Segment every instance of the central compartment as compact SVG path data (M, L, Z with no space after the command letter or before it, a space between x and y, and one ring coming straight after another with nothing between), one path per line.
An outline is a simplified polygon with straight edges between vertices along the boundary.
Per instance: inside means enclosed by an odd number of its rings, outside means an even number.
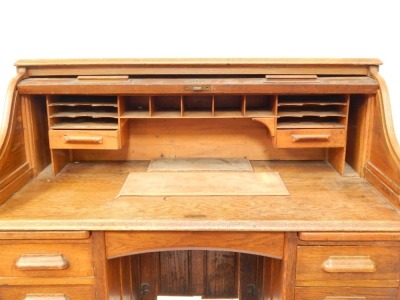
M257 299L274 299L280 295L283 287L287 286L283 274L287 273L285 260L295 259L284 255L285 250L285 237L283 233L261 232L124 232L106 232L107 263L112 275L108 279L109 289L117 295L125 295L130 299L156 300L158 296L201 296L206 299L236 298L253 300Z
M125 293L132 295L136 299L156 299L159 295L178 296L201 296L205 299L212 298L266 299L278 292L280 279L276 271L281 269L283 261L267 257L237 252L196 250L181 250L179 251L163 251L139 254L110 260L109 264L118 265L122 262L127 265L121 279L124 283L132 279L132 285L127 284Z

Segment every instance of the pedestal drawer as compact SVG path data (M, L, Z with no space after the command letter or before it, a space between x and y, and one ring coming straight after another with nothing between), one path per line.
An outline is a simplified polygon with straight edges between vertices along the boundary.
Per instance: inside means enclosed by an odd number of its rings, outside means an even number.
M0 299L19 300L96 300L94 286L84 286L80 285L72 286L56 285L58 286L0 286Z
M392 246L298 246L298 257L296 275L297 286L360 286L383 287L398 287L400 270L400 248Z
M27 243L12 242L0 244L0 256L1 262L0 277L69 277L74 276L85 277L94 275L93 266L92 252L90 243L72 243L68 244L58 243Z
M365 300L392 300L396 299L397 293L397 288L357 288L335 287L336 288L328 287L318 287L308 288L310 287L302 288L300 287L295 289L295 299L298 300Z
M276 142L277 148L325 148L340 147L344 147L346 142L346 129L282 129L277 131L277 138Z

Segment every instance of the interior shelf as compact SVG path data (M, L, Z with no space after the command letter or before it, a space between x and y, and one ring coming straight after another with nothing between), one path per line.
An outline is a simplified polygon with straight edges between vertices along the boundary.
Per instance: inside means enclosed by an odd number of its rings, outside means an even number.
M278 118L283 117L299 117L299 118L308 116L323 117L344 117L347 115L346 114L336 111L317 111L307 110L303 110L301 111L290 111L278 112Z
M277 128L280 129L295 129L322 128L336 128L341 129L345 128L345 125L335 122L317 122L307 121L304 121L300 122L282 122L278 123Z
M290 129L335 128L346 128L347 124L348 109L349 103L349 95L283 95L278 97L277 106L277 129Z
M111 130L118 129L118 106L117 97L109 96L83 96L79 95L73 96L68 95L68 96L47 96L49 129L100 129Z
M84 130L117 130L118 128L118 124L116 123L104 122L96 122L82 121L80 122L63 122L57 123L51 126L50 128L55 130L59 129L63 129L67 130L69 129L73 130L77 129Z
M102 101L97 100L94 102L84 101L86 100L81 101L75 100L73 100L69 102L65 101L62 101L52 102L47 105L51 107L54 106L72 106L70 107L81 106L100 107L118 107L118 105L116 102Z

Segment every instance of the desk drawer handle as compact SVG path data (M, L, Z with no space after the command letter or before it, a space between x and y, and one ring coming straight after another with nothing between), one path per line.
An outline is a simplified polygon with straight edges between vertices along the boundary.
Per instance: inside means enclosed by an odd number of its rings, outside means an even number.
M371 273L376 272L376 266L374 261L368 256L330 256L327 260L323 262L322 267L323 270L328 273L343 273L347 272L354 273L358 272L367 273Z
M26 294L24 300L68 300L71 299L63 294L56 293L58 294L38 294L34 293L36 294Z
M348 300L346 299L351 300L366 300L368 299L364 296L328 296L323 299L325 300Z
M329 141L330 137L330 135L328 134L291 134L293 142L310 141Z
M61 254L22 254L16 262L16 268L19 270L39 271L44 270L63 270L69 268L69 261Z
M64 143L69 144L102 144L103 142L103 137L101 136L69 136L65 135L64 138Z

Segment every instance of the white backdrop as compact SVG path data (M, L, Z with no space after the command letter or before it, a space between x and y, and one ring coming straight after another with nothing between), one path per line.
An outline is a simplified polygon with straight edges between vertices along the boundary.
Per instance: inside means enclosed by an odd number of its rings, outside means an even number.
M15 74L14 61L23 58L36 58L165 57L367 57L380 58L384 63L380 70L388 84L391 97L392 109L397 136L400 137L400 80L398 76L400 68L400 49L398 35L400 24L396 1L309 0L301 1L280 0L276 1L224 1L220 0L182 1L171 0L165 1L130 1L52 0L18 1L6 0L0 2L0 116L3 108L6 90L9 80Z

